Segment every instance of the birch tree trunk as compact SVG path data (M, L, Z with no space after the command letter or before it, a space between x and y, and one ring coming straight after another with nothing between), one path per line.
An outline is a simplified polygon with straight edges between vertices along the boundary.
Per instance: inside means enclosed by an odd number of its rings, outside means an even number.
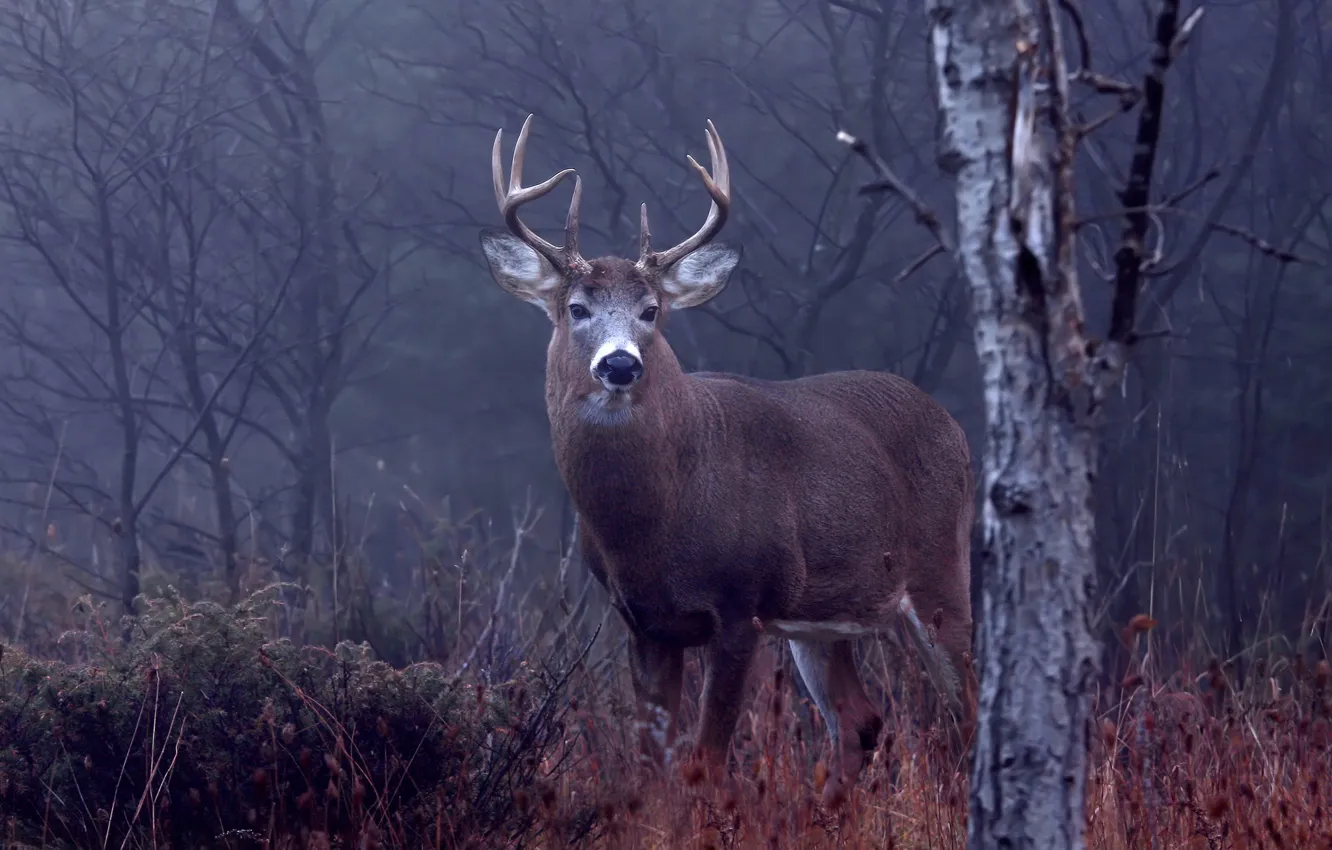
M972 763L969 844L970 848L1082 848L1090 695L1097 671L1097 650L1090 631L1088 604L1094 579L1092 491L1097 449L1095 418L1106 376L1123 368L1119 345L1090 346L1085 334L1074 256L1071 160L1076 133L1066 125L1067 75L1049 0L927 0L936 87L942 116L939 163L956 180L958 260L969 283L986 410L984 465L982 612L977 649L980 677L979 723Z

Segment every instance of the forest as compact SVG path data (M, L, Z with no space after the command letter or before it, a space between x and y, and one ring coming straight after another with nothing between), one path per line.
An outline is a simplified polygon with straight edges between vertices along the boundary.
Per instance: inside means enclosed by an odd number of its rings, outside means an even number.
M507 0L9 0L0 11L0 842L9 847L1310 847L1332 845L1332 429L1332 33L1332 5L1322 0ZM635 742L630 629L582 555L577 510L556 464L545 382L552 319L497 286L478 235L506 225L489 168L498 130L505 165L530 114L526 185L576 169L583 255L639 256L641 204L660 247L684 241L708 215L709 192L686 157L708 164L710 120L724 141L732 199L722 238L744 254L718 297L672 315L665 336L684 369L782 380L852 369L897 373L938 401L965 431L978 486L969 565L981 726L972 762L952 760L910 641L859 640L855 662L885 723L853 790L825 806L830 728L783 640L765 640L752 667L725 778L643 764ZM522 215L552 239L565 224L571 179ZM680 727L697 727L706 666L686 651Z

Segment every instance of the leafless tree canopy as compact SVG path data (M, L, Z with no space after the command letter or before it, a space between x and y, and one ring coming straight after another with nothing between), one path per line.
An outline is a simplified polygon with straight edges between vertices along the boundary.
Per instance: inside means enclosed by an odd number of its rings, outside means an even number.
M676 244L698 228L709 200L684 158L704 159L706 119L726 137L733 197L726 240L745 247L744 261L724 296L671 322L670 340L686 366L785 377L849 367L899 371L942 401L983 447L985 416L969 292L957 262L952 162L936 162L940 121L925 4L872 0L682 2L246 0L16 0L0 11L0 526L21 564L49 563L95 598L126 606L155 583L236 593L265 575L308 582L319 605L409 595L420 579L402 554L474 511L485 517L465 559L511 535L511 505L539 505L519 526L533 561L515 565L517 600L566 547L569 519L552 460L541 386L547 321L537 310L516 307L489 281L476 240L479 228L499 225L487 164L496 129L512 134L535 112L532 174L576 168L582 181L582 252L636 257L640 204L647 203L656 245ZM1143 611L1243 668L1245 647L1268 637L1302 646L1328 639L1332 579L1331 294L1327 282L1332 182L1327 4L1319 0L1232 3L1192 28L1160 89L1150 84L1157 4L1113 0L1060 8L1070 74L1067 113L1079 138L1071 181L1088 342L1123 345L1128 364L1099 409L1093 635L1104 638ZM0 600L0 627L19 634L49 576L22 566ZM1144 104L1159 114L1150 182L1133 182ZM548 235L562 227L568 188L524 210L525 221ZM400 655L419 658L445 639L421 634ZM1101 674L1118 676L1113 639Z

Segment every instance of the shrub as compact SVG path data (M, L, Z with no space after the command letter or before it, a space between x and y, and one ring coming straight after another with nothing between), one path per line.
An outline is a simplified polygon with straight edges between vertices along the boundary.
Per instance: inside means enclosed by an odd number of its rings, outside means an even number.
M563 687L568 675L522 665L516 679L488 689L460 680L436 664L418 663L399 670L372 658L367 647L343 642L332 650L269 639L278 589L275 585L228 609L209 602L187 603L174 593L145 603L145 613L128 621L128 644L90 629L66 634L62 641L83 641L83 664L44 661L0 645L0 805L11 840L116 848L165 841L176 847L247 846L297 836L304 842L410 846L450 845L459 835L508 842L544 827L516 801L533 797L529 790L566 747Z

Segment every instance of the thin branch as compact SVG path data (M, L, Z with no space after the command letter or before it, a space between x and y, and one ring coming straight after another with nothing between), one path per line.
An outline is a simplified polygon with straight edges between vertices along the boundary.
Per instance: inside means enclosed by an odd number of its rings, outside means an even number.
M849 0L828 0L830 6L841 8L846 10L869 18L873 20L880 20L883 16L883 12Z
M1219 177L1221 172L1216 167L1208 171L1201 177L1193 183L1188 185L1167 198L1163 205L1169 207L1175 207L1184 200Z
M1218 228L1211 226L1220 220L1227 210L1246 175L1251 171L1258 149L1269 126L1273 124L1272 118L1285 102L1284 95L1297 51L1295 47L1296 22L1294 13L1297 4L1291 0L1279 0L1277 4L1276 29L1271 63L1258 100L1258 105L1238 159L1231 168L1226 181L1210 207L1200 233L1175 264L1175 270L1159 288L1153 288L1149 297L1154 306L1162 307L1170 302L1174 295L1190 278L1197 260L1202 254L1210 237Z
M836 138L868 162L880 179L860 189L861 195L889 191L902 198L912 210L917 221L930 231L940 245L951 254L955 251L951 236L945 231L936 213L870 149L868 143L844 131L838 131Z
M127 522L131 521L141 513L157 489L178 460L188 449L194 438L198 434L222 393L243 365L247 363L251 354L261 340L265 338L267 330L279 313L286 300L290 278L287 278L279 292L275 294L272 305L250 338L236 355L230 367L218 381L212 393L197 413L192 428L182 439L178 447L162 466L155 477L140 495L133 507L133 517L125 517Z
M1080 9L1074 0L1059 0L1059 6L1072 21L1074 33L1079 49L1080 72L1090 72L1092 67L1091 60L1090 43L1086 33L1085 23Z
M1142 97L1142 93L1140 89L1132 84L1085 69L1080 69L1071 75L1073 81L1087 86L1098 93L1104 94L1117 95L1128 100L1128 104L1124 108L1130 107Z
M1122 209L1115 213L1098 214L1080 219L1077 223L1078 228L1091 225L1098 221L1117 217L1121 215L1141 215L1148 218L1165 214L1201 220L1209 230L1233 236L1245 242L1261 253L1283 263L1298 263L1315 267L1323 267L1324 263L1316 259L1302 255L1276 245L1253 232L1245 228L1216 221L1209 221L1205 215L1171 206L1163 203Z
M946 249L941 245L933 245L900 271L891 281L888 285L895 287L901 284L926 265L936 256L946 253Z
M1235 237L1247 243L1254 249L1282 263L1297 263L1314 266L1323 266L1321 262L1295 253L1277 246L1247 229L1221 222L1213 222L1210 226L1219 231Z

